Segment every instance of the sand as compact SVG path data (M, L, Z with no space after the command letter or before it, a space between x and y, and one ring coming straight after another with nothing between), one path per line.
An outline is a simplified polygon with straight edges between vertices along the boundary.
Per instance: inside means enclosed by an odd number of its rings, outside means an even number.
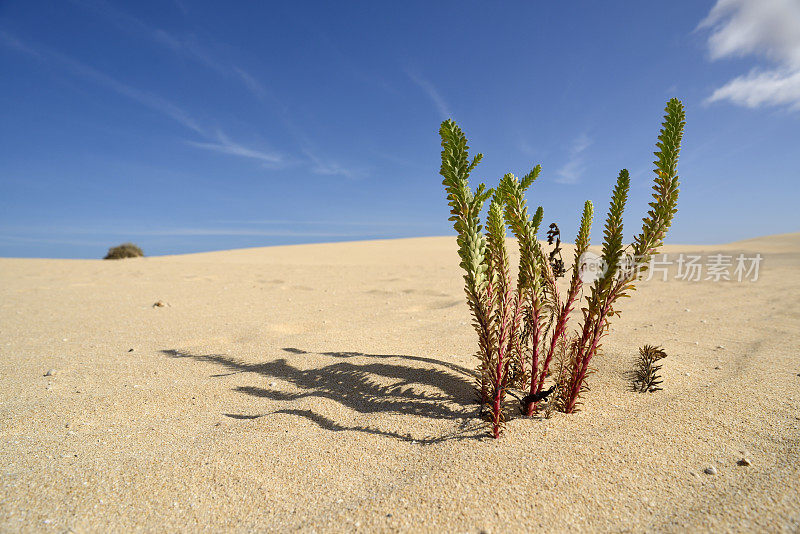
M543 419L512 418L500 440L487 439L477 419L472 388L475 347L453 237L264 248L116 261L0 259L0 530L6 532L252 531L381 532L800 531L800 233L717 246L668 246L669 253L763 254L758 282L657 280L642 284L614 324L580 413ZM663 367L663 391L650 394L631 393L626 376L639 345L661 344L669 355ZM746 455L752 466L736 465Z

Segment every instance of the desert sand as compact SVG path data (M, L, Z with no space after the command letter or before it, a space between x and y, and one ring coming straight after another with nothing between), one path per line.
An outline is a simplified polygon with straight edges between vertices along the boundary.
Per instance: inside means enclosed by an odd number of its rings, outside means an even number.
M473 390L475 336L465 302L454 237L276 247L115 261L0 259L0 530L5 532L256 531L376 532L799 531L800 518L800 233L716 246L667 246L666 253L763 254L757 282L654 280L641 284L612 326L580 413L532 419L512 417L500 440L488 439L476 415ZM663 392L632 393L626 376L639 346L647 343L664 346Z

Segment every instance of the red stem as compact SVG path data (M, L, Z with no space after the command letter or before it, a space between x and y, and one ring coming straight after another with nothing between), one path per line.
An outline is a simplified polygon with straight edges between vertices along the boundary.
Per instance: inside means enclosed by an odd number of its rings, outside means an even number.
M618 291L629 281L624 279L617 282L610 292L595 321L586 320L578 352L572 372L571 385L564 413L573 413L583 383L587 372L589 363L595 353L604 328L608 313L617 297Z
M497 347L498 353L495 380L495 387L493 409L493 438L499 438L500 430L500 422L502 406L502 402L504 394L504 376L503 369L505 361L506 346L506 342L508 331L508 318L509 296L510 291L506 291L501 300L501 319Z
M541 318L538 299L534 298L532 305L532 356L531 387L531 394L537 393L534 389L537 382L539 362L539 354L540 334L541 326L540 322ZM525 415L532 416L535 410L535 403L529 403L525 408Z
M481 317L477 318L481 329L479 336L479 341L483 352L486 356L487 362L492 351L491 340L491 335L490 328L492 308L490 303L489 309L484 309L480 299L476 299L477 306L481 307L480 311ZM490 399L488 388L488 384L484 374L481 377L481 405L487 403ZM491 303L494 297L494 290L492 282L490 280L486 287L486 302Z
M574 303L581 285L579 280L571 285L566 302L563 307L557 321L548 352L544 362L542 372L539 378L538 384L534 392L532 388L532 393L539 393L543 388L545 378L560 338L565 334L569 319L569 315L573 308Z

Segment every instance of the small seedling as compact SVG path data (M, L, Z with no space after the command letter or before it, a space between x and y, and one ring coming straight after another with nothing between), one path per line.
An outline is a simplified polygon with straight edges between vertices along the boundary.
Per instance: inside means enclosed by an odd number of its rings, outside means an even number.
M667 357L666 353L659 347L649 345L645 345L639 349L639 355L630 374L633 390L639 392L653 392L661 390L659 386L662 382L661 376L658 373L662 366L655 363Z

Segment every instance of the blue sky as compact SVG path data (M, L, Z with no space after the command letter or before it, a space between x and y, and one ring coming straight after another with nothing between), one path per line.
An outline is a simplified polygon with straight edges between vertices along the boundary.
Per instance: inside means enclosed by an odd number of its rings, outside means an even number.
M741 0L654 2L227 2L161 1L153 2L0 0L0 98L4 104L0 126L0 256L100 258L111 245L133 240L151 255L282 244L452 234L439 175L439 122L451 116L464 128L473 149L486 155L472 178L492 185L506 172L523 174L538 162L545 169L529 195L530 203L545 206L545 222L557 221L568 239L574 233L584 198L594 200L599 215L593 236L597 241L613 182L622 167L630 169L633 183L626 217L629 234L637 229L649 195L654 145L665 101L676 95L687 105L687 127L679 170L682 178L680 210L668 242L715 243L800 230L797 213L800 147L800 3L795 0Z

